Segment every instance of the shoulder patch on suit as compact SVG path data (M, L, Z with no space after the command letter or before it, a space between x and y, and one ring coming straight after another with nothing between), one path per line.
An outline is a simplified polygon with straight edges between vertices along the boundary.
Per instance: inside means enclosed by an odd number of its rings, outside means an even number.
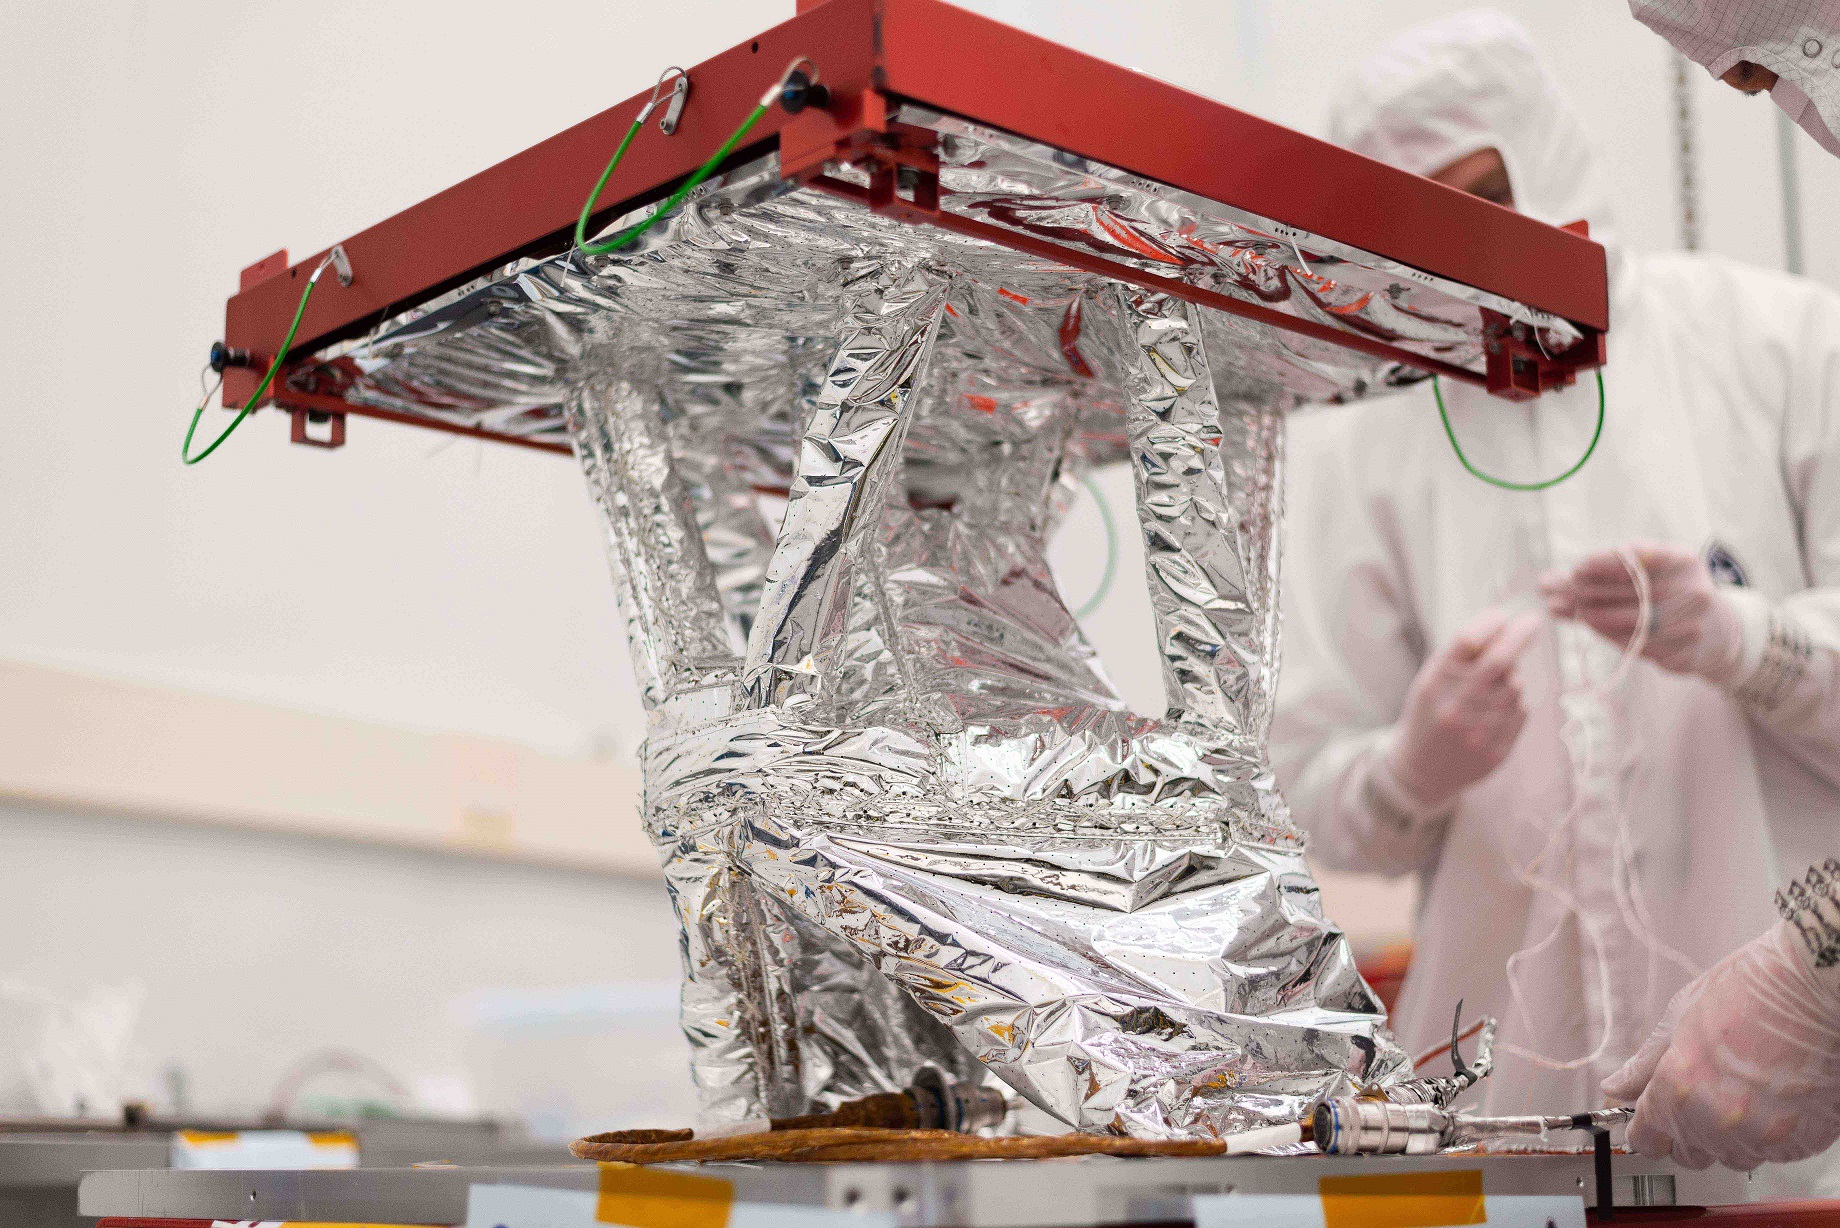
M1748 583L1747 576L1742 566L1731 552L1721 544L1715 541L1706 548L1705 557L1709 569L1715 582L1734 587L1746 587Z

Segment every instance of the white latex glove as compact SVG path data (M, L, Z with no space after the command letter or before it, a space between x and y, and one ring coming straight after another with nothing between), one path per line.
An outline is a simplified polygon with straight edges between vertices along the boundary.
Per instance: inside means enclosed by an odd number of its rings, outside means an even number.
M1440 810L1467 788L1493 772L1508 755L1528 716L1514 666L1544 622L1535 611L1512 616L1494 609L1472 623L1426 661L1411 684L1384 763L1402 790L1428 810Z
M1744 624L1733 600L1716 585L1704 560L1698 554L1667 546L1637 545L1628 548L1649 581L1651 603L1648 636L1640 654L1669 672L1700 675L1722 686L1733 685L1742 669L1745 652ZM1637 628L1639 606L1636 583L1620 551L1606 551L1587 557L1569 572L1549 573L1539 585L1552 616L1582 622L1619 647L1627 646Z
M1785 921L1720 962L1675 996L1662 1022L1639 1051L1601 1086L1610 1101L1637 1104L1627 1137L1631 1148L1699 1170L1715 1162L1745 1172L1765 1162L1789 1162L1817 1154L1840 1138L1840 968L1816 969L1801 937Z

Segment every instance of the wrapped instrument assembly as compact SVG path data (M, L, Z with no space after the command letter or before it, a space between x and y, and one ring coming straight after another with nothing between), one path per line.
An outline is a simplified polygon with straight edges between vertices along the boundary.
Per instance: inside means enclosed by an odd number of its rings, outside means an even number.
M1303 1118L1318 1099L1396 1083L1410 1072L1340 932L1326 918L1264 751L1277 663L1277 536L1284 413L1301 399L1353 396L1394 375L1353 352L945 229L903 225L839 195L783 180L771 155L711 181L635 245L611 255L520 260L294 372L292 387L541 438L567 430L606 518L616 581L649 717L643 811L682 924L683 1012L707 1124L798 1114L909 1086L923 1070L955 1081L997 1081L1073 1127L1155 1138L1206 1136ZM1478 304L1528 322L1557 347L1576 339L1564 322L1305 236L1311 255L1268 223L1028 142L909 106L900 117L937 133L943 209L1463 365L1479 360ZM1045 553L1067 482L1087 466L1122 460L1132 467L1168 711L1143 719L1122 703L1050 576Z

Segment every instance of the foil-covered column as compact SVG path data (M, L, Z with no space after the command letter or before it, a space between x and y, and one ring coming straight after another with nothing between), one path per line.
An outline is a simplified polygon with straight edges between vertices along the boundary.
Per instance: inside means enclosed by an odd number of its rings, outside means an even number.
M569 408L570 424L589 486L606 517L616 590L654 734L697 719L713 702L718 713L728 706L736 664L715 570L707 554L698 511L675 462L663 416L664 388L656 341L637 328L610 329L584 352ZM761 1102L756 1044L761 1034L759 1000L748 973L757 962L758 922L723 829L657 806L649 788L644 803L646 829L657 848L680 927L680 953L685 971L681 1017L692 1048L692 1069L707 1111L731 1119L750 1116Z
M648 708L710 681L709 673L733 670L734 657L726 632L722 602L688 491L677 473L661 415L661 375L657 347L637 329L610 329L607 336L586 348L580 361L582 374L569 401L570 425L585 475L606 520L617 589L633 661Z
M909 672L915 686L950 697L964 728L947 738L936 776L888 773L865 789L766 802L745 825L742 857L767 898L848 943L948 1028L960 1044L1027 1099L1075 1127L1153 1137L1205 1135L1301 1117L1317 1097L1393 1080L1403 1065L1340 932L1327 921L1264 758L1259 696L1269 689L1276 436L1243 427L1225 450L1209 362L1192 318L1167 303L1119 294L1105 314L1115 331L1103 346L1131 394L1147 524L1159 535L1151 576L1162 588L1157 614L1170 655L1171 722L1119 719L1090 674L1076 681L1077 642L1048 647L1055 620L999 597L1027 566L979 575L968 553L931 548L899 567L898 591L935 568L956 578L953 590L904 615L909 630L953 612L953 637L890 642L894 655L927 645ZM1014 540L1018 560L1039 548L1039 521L985 528L986 538ZM1247 420L1277 412L1275 403L1244 410ZM979 507L976 496L962 499L954 520Z
M843 645L851 591L868 553L879 545L877 531L892 478L899 470L912 395L932 350L945 297L945 283L938 275L894 263L846 299L840 343L805 430L786 515L767 575L759 615L750 637L742 683L755 707L818 691Z
M741 657L759 607L766 569L776 543L761 512L754 482L773 478L775 462L792 446L776 437L811 403L804 386L817 380L804 347L789 338L767 337L741 363L721 339L685 335L689 330L677 329L666 402L670 446L675 465L690 496L705 549L728 620L729 641L737 658Z
M719 454L696 452L683 457L683 468L690 487L697 523L712 566L730 630L729 640L738 655L743 651L756 614L773 545L772 536L759 510L755 492L743 483Z
M1270 716L1276 657L1276 531L1277 465L1281 447L1281 419L1275 406L1241 406L1224 423L1196 307L1170 297L1117 286L1112 291L1131 338L1124 377L1131 394L1128 431L1147 575L1170 708L1169 721L1203 729L1252 756L1260 756Z
M945 302L945 282L909 263L889 262L845 287L833 360L804 407L798 466L750 629L746 699L726 709L710 701L702 717L656 725L646 750L647 807L655 834L670 844L665 866L686 932L685 1028L694 1046L705 1121L721 1122L765 1114L790 1115L905 1086L925 1064L953 1078L978 1077L975 1062L911 999L867 968L854 950L760 888L754 847L743 836L762 809L778 805L814 809L826 798L915 790L931 773L931 750L912 730L839 723L834 703L812 702L837 692L839 677L864 654L885 659L897 633L889 620L880 531L889 501L901 502L901 450ZM720 445L706 435L684 440L680 462L710 505L699 507L706 531L747 523L731 487L722 502L725 467L711 455ZM739 585L722 589L734 616Z

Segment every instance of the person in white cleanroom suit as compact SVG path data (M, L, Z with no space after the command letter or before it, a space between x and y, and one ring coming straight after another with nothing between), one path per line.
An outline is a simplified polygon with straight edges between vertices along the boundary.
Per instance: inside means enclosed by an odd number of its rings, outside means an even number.
M1498 1066L1479 1094L1490 1112L1574 1112L1595 1104L1686 984L1775 925L1771 893L1833 854L1840 831L1840 297L1810 282L1699 255L1626 253L1617 247L1584 132L1518 25L1477 11L1414 29L1372 56L1332 104L1331 139L1380 160L1464 185L1552 225L1582 219L1609 249L1611 317L1602 443L1575 477L1536 494L1497 489L1464 472L1444 435L1429 384L1397 397L1300 414L1291 422L1283 664L1273 742L1280 779L1322 865L1417 876L1422 888L1414 961L1396 1011L1397 1031L1415 1053L1448 1036L1454 1002L1502 1020ZM1503 480L1534 481L1562 472L1588 449L1599 406L1592 378L1520 405L1462 385L1442 388L1453 428L1474 464ZM1792 1017L1777 1030L1818 1037L1825 1003L1840 1004L1840 985L1784 939L1746 992ZM1771 1158L1806 1155L1820 1147L1819 1122L1783 1125L1771 1115ZM1819 1162L1769 1176L1785 1194L1822 1189ZM1840 1094L1840 1065L1812 1060L1809 1077ZM1623 659L1640 611L1639 655ZM1773 987L1794 981L1802 1012Z
M1768 91L1774 103L1828 152L1840 156L1840 0L1629 0L1632 13L1686 56L1726 83L1748 94Z

